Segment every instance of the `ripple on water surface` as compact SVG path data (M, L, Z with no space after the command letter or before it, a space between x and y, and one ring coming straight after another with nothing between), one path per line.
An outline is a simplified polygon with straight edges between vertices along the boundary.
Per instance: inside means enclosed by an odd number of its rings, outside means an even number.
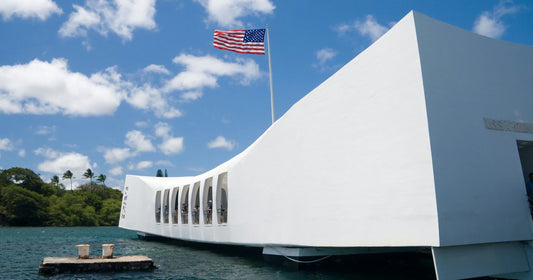
M388 279L435 279L431 258L413 258L408 261L397 261L393 263L388 259L354 258L330 259L328 265L296 270L279 265L265 262L259 252L246 250L237 247L229 248L204 248L185 246L181 243L137 240L135 232L113 227L68 227L32 228L6 227L0 229L0 279L200 279L252 279L256 280L269 279L301 279L322 280L355 279L375 280ZM146 272L100 273L86 274L64 274L47 277L38 275L38 267L43 257L77 256L76 244L86 244L90 244L90 256L101 256L101 245L107 243L115 244L114 255L145 255L153 259L158 269Z

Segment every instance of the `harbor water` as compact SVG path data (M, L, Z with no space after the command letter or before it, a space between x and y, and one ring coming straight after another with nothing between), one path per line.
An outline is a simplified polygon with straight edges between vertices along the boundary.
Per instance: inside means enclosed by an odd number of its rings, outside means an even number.
M322 280L345 279L435 279L431 258L410 257L405 259L399 258L376 258L371 256L354 258L330 259L327 263L298 269L276 262L266 262L259 251L236 247L221 247L201 246L161 240L155 241L139 240L135 232L113 227L0 227L0 279L255 279L318 279ZM126 255L145 255L153 259L158 269L151 271L136 271L116 273L63 274L46 277L38 274L38 267L44 257L54 257L77 256L76 244L90 244L90 256L102 256L102 244L115 244L113 255L117 256Z

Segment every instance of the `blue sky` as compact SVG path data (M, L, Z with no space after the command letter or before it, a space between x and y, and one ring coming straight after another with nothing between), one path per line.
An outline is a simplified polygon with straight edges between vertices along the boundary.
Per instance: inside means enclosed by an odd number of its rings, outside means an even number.
M433 1L423 0L357 1L193 0L0 0L0 170L18 166L32 169L48 182L53 175L61 176L68 169L74 173L76 185L86 182L81 175L89 167L98 175L106 174L108 186L121 188L126 174L155 175L157 169L168 170L169 176L188 176L203 173L230 159L245 149L271 125L269 80L267 56L240 54L216 49L211 45L214 29L263 28L269 24L273 74L275 113L277 119L297 101L365 49L412 9L439 20L489 37L533 46L533 0Z

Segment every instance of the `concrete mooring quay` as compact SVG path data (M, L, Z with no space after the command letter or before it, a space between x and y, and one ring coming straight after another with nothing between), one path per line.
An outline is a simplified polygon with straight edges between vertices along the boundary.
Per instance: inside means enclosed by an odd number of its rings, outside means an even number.
M138 255L132 256L123 256L113 257L113 250L114 244L103 244L102 257L89 257L89 244L81 244L76 246L78 247L78 257L45 257L39 267L39 273L49 275L61 273L74 273L97 272L114 272L138 270L152 270L156 268L152 259L145 256Z
M152 259L145 256L136 255L138 256L123 256L111 258L90 258L84 259L76 257L45 257L39 267L39 273L44 274L73 273L96 272L133 271L131 270L151 270L156 268Z

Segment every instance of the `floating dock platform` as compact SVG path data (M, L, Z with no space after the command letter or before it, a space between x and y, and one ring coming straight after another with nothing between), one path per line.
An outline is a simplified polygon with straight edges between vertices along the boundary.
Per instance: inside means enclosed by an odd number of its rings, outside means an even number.
M156 268L152 259L145 256L138 255L134 256L121 256L110 258L89 258L67 257L45 257L39 267L39 273L49 275L61 273L74 273L97 272L114 272L138 270L152 270Z

